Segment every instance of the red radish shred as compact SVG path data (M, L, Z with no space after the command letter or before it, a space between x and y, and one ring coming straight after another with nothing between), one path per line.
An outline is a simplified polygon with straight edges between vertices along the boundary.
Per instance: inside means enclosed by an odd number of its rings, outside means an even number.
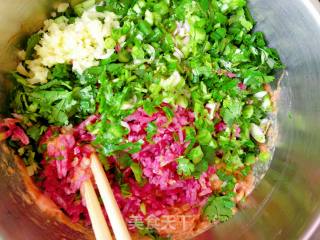
M218 133L226 130L227 125L222 121L220 122L215 125L215 129L216 133Z
M237 75L231 72L227 72L226 75L227 77L231 78L235 78Z
M118 54L121 50L121 48L120 44L118 44L115 46L115 50Z
M12 118L7 118L0 121L0 141L5 140L11 137L11 140L15 141L19 141L24 145L28 145L29 143L29 138L21 127L17 126L17 122L18 124L20 121L16 119Z
M159 107L157 111L150 116L141 108L137 109L134 113L128 116L123 122L130 131L127 137L127 141L131 142L144 141L141 150L137 153L131 155L132 160L141 166L145 185L138 184L130 167L121 170L123 175L123 180L130 188L130 196L124 196L116 178L113 174L106 172L111 184L117 201L125 219L130 222L130 216L139 216L143 219L150 214L158 217L169 213L168 209L188 204L194 213L199 213L208 198L212 193L210 178L216 171L214 167L210 166L207 171L202 173L198 180L193 177L185 179L177 174L177 158L183 155L189 144L185 139L184 127L194 125L195 116L190 110L180 107L174 110L174 115L172 119L168 119L164 111ZM96 137L85 128L89 125L96 123L101 118L94 114L74 128L49 127L40 139L39 146L46 145L41 163L44 170L38 176L43 180L37 184L44 192L50 198L71 217L72 221L76 222L84 217L86 224L90 224L90 220L85 206L85 202L81 201L80 192L81 184L92 177L90 169L90 156L95 150L90 144ZM19 141L23 144L29 144L29 139L21 127L17 126L20 120L9 118L0 122L0 140L10 138L15 141ZM147 135L146 128L153 121L157 127L157 131L150 142L146 139ZM106 159L110 166L118 166L117 157L110 157ZM216 127L216 131L222 131L227 126L221 121ZM145 204L146 214L142 212L140 205Z
M246 85L245 84L240 82L239 84L238 82L238 88L241 90L246 90Z
M149 215L160 216L167 214L170 208L182 206L188 204L194 213L199 213L208 198L212 193L210 178L216 171L215 167L210 166L207 171L202 173L199 179L191 178L183 179L177 172L177 158L182 156L189 143L185 141L184 126L193 126L195 118L193 112L179 106L174 112L174 117L169 120L161 108L150 116L141 107L123 121L131 128L126 140L132 142L145 141L139 153L131 154L131 158L141 166L145 183L138 184L130 167L121 170L123 175L123 182L129 186L130 196L124 196L115 175L110 172L106 172L116 198L125 219L129 222L132 216L138 216L144 219ZM84 202L80 201L80 187L83 181L92 177L89 168L90 161L88 159L91 153L95 151L87 142L93 140L94 136L86 130L86 126L99 120L99 116L92 116L75 128L64 131L60 128L50 126L39 142L48 146L43 155L42 163L44 170L40 176L43 180L40 185L44 192L48 196L71 217L73 221L78 221L81 216L85 216L85 222L90 222ZM146 138L146 128L149 122L154 122L157 127L157 131L150 143ZM106 159L111 167L118 166L117 158L113 156ZM142 203L146 206L146 216L142 211L140 207Z

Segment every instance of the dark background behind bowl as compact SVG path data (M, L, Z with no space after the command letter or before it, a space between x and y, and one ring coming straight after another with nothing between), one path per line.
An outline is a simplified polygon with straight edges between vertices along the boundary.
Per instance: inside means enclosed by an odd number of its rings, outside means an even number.
M278 105L279 112L277 120L279 131L274 158L270 169L265 177L248 200L247 208L239 213L229 222L218 226L198 237L199 240L218 239L308 239L313 235L313 240L320 238L313 234L320 220L320 111L320 3L316 0L251 0L250 6L254 16L258 23L256 29L264 31L271 46L279 50L282 60L287 66L287 71L281 83L281 90ZM26 195L22 196L25 192L25 188L20 176L16 171L8 171L8 166L14 170L17 166L13 163L11 154L10 155L2 144L0 145L0 239L26 240L61 239L84 239L84 236L55 221L39 210ZM1 0L0 15L0 111L5 113L8 108L8 92L12 85L5 75L7 71L14 68L17 62L14 53L19 46L20 40L30 33L40 28L42 21L46 16L52 5L52 1L39 0Z

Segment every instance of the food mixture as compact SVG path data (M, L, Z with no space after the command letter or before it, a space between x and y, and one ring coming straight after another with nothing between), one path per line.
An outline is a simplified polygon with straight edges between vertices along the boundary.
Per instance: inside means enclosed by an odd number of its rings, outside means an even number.
M88 0L59 4L41 30L26 40L24 49L19 52L20 64L12 74L15 85L11 101L11 116L0 121L0 140L5 140L23 160L29 175L45 196L49 198L74 222L79 222L89 227L90 221L85 202L81 197L80 186L86 179L93 179L90 169L90 154L97 154L112 186L115 197L130 231L155 239L186 239L206 230L209 226L229 220L254 187L253 167L257 161L268 162L272 154L266 146L271 114L274 110L270 85L275 79L275 71L283 68L276 49L268 48L262 32L253 32L254 22L248 9L246 0L169 0L155 1L149 0L127 1L104 0L100 1Z

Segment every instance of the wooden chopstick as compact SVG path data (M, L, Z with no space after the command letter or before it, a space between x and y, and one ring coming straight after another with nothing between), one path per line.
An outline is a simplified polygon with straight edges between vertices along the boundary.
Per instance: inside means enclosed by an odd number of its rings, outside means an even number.
M87 180L81 184L81 192L83 197L85 198L86 206L88 210L92 225L96 239L97 240L110 240L114 239L112 237L104 216L97 196L95 192L94 188L91 182L91 180Z
M93 174L95 180L101 197L109 219L111 224L114 235L117 240L131 240L130 234L127 228L127 226L123 218L120 210L112 191L110 184L108 180L101 164L96 155L97 154L92 154L90 158L91 160L91 170Z

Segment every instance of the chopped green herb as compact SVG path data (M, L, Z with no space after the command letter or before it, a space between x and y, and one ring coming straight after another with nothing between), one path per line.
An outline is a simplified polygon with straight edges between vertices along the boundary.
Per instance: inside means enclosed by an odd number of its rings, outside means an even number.
M134 162L133 162L130 167L131 169L134 174L136 181L140 184L141 184L143 180L142 177L142 170L139 164Z
M149 142L151 142L153 137L157 132L157 127L155 123L151 122L149 123L148 124L146 130L147 131L147 135L146 137Z
M212 134L206 129L200 129L199 133L198 134L197 139L199 143L199 144L204 145L209 145L212 140Z
M119 164L121 169L124 169L131 166L133 162L132 159L129 154L125 152L121 152L121 154L120 152L118 157L117 155L117 160Z
M188 159L183 157L181 157L177 159L178 163L178 166L177 171L179 175L182 175L187 177L191 176L195 169L195 167L193 163Z
M130 188L128 184L121 184L120 186L122 195L125 197L130 197L131 195L131 193Z
M229 97L230 98L226 98L223 102L223 106L221 110L221 114L224 120L228 125L232 125L241 115L242 111L242 107L243 103L237 99L232 99Z
M27 129L27 133L31 138L37 142L42 135L47 129L47 127L39 124L36 124Z
M232 198L233 198L233 194L231 192L230 194L223 196L212 196L209 198L207 203L204 209L204 213L212 223L214 221L224 222L231 218L233 214L233 208L235 208L235 204Z
M27 43L26 52L26 60L31 59L33 52L34 54L34 49L35 47L40 41L42 35L39 33L37 33L33 35L28 39Z
M165 113L168 120L171 121L174 116L174 114L171 108L170 108L166 106L162 108L162 109Z
M202 159L204 155L202 150L200 146L196 146L198 147L193 148L188 155L188 156L193 162L195 164L199 163Z

